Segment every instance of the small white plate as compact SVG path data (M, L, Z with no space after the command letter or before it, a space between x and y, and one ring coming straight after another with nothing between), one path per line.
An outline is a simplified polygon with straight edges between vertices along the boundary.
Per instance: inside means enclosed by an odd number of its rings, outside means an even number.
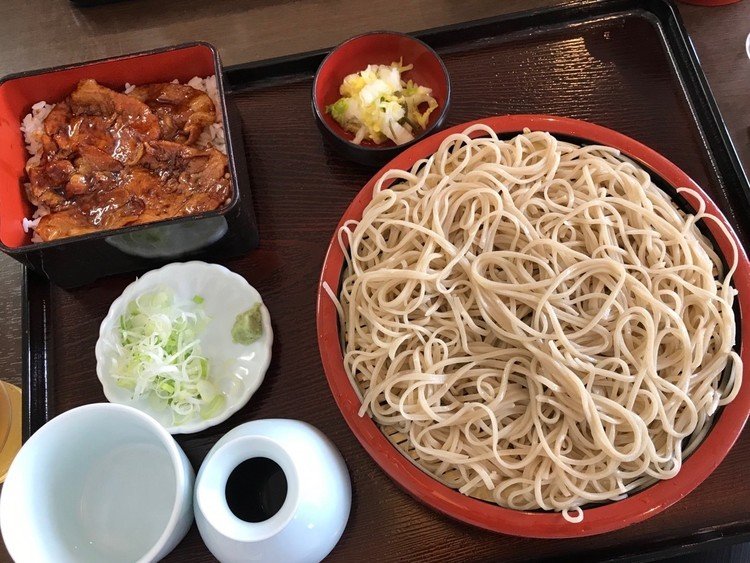
M113 302L107 315L101 325L95 352L97 364L97 375L109 402L132 406L152 416L172 434L194 433L223 422L246 404L262 382L271 359L273 335L269 314L259 294L244 278L222 266L198 261L174 263L149 272L129 285L118 299ZM111 374L112 364L110 360L119 336L118 329L119 319L128 304L140 295L163 286L172 288L178 298L191 299L196 295L202 296L204 311L210 320L201 335L201 352L208 360L213 378L225 396L225 407L214 416L205 420L199 417L176 426L172 422L171 412L167 409L156 411L149 403L148 399L133 399L131 392L117 385ZM261 303L263 333L260 339L248 346L233 343L231 333L236 316L258 302Z

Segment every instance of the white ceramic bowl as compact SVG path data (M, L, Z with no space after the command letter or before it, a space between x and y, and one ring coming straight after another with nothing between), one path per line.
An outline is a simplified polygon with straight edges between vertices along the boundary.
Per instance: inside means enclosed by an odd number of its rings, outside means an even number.
M148 416L131 407L103 403L83 406L63 413L46 424L26 442L12 463L0 496L0 527L6 548L16 563L119 562L154 562L169 553L186 534L193 520L192 501L194 473L184 453L165 429Z
M110 402L133 406L155 418L172 434L191 433L200 431L224 421L246 404L262 382L271 359L273 335L268 309L262 305L263 336L249 346L232 343L231 331L236 316L258 302L262 303L261 296L244 278L222 266L198 261L184 263L173 263L145 274L127 287L119 298L115 300L101 325L99 338L96 345L97 375ZM212 417L205 420L198 417L179 425L173 425L171 412L167 409L155 410L146 398L133 399L130 391L117 385L111 374L112 364L110 360L118 337L118 321L128 304L137 297L161 286L167 286L173 289L178 297L190 300L197 294L204 299L203 308L210 320L200 337L202 354L209 360L211 373L223 375L217 380L226 400L222 409Z
M205 458L196 478L194 509L200 534L212 554L222 563L231 563L245 561L299 563L312 563L320 561L333 549L345 529L351 507L351 487L347 468L338 450L319 430L304 422L285 419L255 420L241 425L229 432L218 441ZM286 497L278 511L265 521L247 522L237 517L230 508L225 495L227 481L235 468L245 460L264 456L278 464L286 477L287 487Z

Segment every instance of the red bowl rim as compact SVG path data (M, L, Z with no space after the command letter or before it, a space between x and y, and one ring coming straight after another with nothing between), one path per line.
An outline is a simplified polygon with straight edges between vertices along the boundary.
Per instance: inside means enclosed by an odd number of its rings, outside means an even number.
M411 35L401 32L385 30L379 30L364 33L354 36L344 41L331 50L325 57L317 69L313 80L312 93L312 107L316 118L325 128L331 134L352 146L363 151L375 153L399 150L413 146L423 140L441 126L450 106L451 94L451 84L450 75L442 59L434 49L421 40ZM359 145L353 142L342 135L342 131L332 129L322 115L317 94L317 85L321 70L332 58L334 54L344 46L367 37L375 35L392 35L404 38L420 44L434 57L439 64L446 82L446 98L443 106L437 108L437 115L428 128L422 131L412 140L401 145L385 144L383 146Z
M336 402L350 428L366 451L397 484L418 500L453 518L491 531L533 538L566 538L587 536L613 531L640 522L661 512L695 489L722 461L740 434L750 412L750 385L745 383L734 401L723 408L711 431L694 453L685 461L680 472L674 478L658 482L641 492L622 500L585 510L582 523L569 523L558 513L517 511L466 496L440 482L420 469L392 445L369 416L357 416L361 403L343 367L343 358L339 340L335 305L322 287L325 282L332 288L338 287L344 259L336 234L345 221L360 219L364 209L371 199L374 185L389 169L408 169L418 160L435 152L444 139L473 125L484 124L500 134L517 133L526 127L611 146L644 165L673 187L690 187L699 197L682 194L694 209L701 199L705 204L706 212L715 216L726 231L712 221L705 222L724 256L731 256L730 236L738 248L738 264L734 279L740 311L741 355L745 366L743 372L746 383L750 378L750 264L741 243L723 214L708 196L689 176L660 154L630 137L598 125L575 119L545 115L507 115L481 119L452 127L425 139L401 153L375 175L356 196L339 222L326 254L318 287L317 306L317 327L319 347L325 374Z

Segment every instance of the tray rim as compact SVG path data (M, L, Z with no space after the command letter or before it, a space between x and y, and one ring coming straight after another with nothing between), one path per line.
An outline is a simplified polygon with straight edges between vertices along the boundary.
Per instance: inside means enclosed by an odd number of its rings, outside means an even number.
M441 47L452 43L444 37L458 31L473 30L527 20L536 20L533 25L543 26L542 17L549 27L560 23L559 15L571 13L567 20L569 25L585 18L611 16L618 14L641 12L655 18L659 24L658 29L691 111L691 116L706 147L716 175L725 186L730 178L722 170L728 166L743 197L740 204L744 209L745 215L750 216L750 180L740 160L733 141L700 63L698 55L685 27L674 0L569 0L550 6L429 28L408 33L421 40L439 53ZM325 48L225 66L224 73L228 94L247 88L250 83L294 76L302 79L312 64L317 68L336 45ZM257 75L258 71L272 71L262 77Z
M438 51L450 41L441 42L441 34L529 20L529 25L542 25L532 20L543 18L555 23L563 13L568 20L584 19L598 15L603 16L636 10L653 15L659 21L663 45L669 50L673 68L683 82L682 89L691 109L692 119L702 136L710 157L716 159L714 173L725 186L731 178L742 196L741 201L750 216L750 185L728 130L701 66L695 49L673 0L574 0L545 7L454 23L410 32ZM54 368L50 282L26 266L22 266L22 351L23 441L54 415ZM311 64L316 68L333 47L224 66L223 73L227 95L246 88L252 83L309 74ZM652 544L653 549L619 555L593 551L589 553L611 561L634 560L643 561L702 549L707 542L720 547L750 539L750 526L728 523L721 527L672 538Z

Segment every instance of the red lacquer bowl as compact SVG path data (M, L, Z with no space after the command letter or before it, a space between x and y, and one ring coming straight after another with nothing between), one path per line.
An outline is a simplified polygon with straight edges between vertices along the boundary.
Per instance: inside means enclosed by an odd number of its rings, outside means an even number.
M387 31L377 31L354 37L337 46L322 62L314 78L312 94L312 106L317 125L323 136L336 152L358 163L373 166L381 166L391 160L400 152L441 127L448 113L451 86L448 71L439 56L427 45L418 39L402 33ZM400 60L414 68L403 73L402 78L431 89L438 106L430 115L425 129L414 131L415 139L399 146L389 140L379 145L365 139L360 145L353 142L354 135L343 129L325 109L340 98L339 88L347 75L364 70L369 65L387 65Z
M323 289L323 281L338 289L344 261L344 257L335 234L328 249L319 284L317 307L317 327L319 344L324 370L335 399L346 421L364 448L388 475L413 496L436 510L462 521L488 530L527 537L550 538L580 537L613 531L644 520L666 509L696 488L722 461L740 434L750 411L750 313L750 264L740 243L723 214L690 177L661 155L631 138L598 125L567 118L538 115L513 115L488 118L456 126L427 138L403 152L375 175L354 199L342 218L339 227L347 220L360 220L364 209L371 199L374 184L389 169L410 169L414 162L435 152L446 137L479 123L486 124L499 134L518 133L526 127L593 143L612 146L645 166L670 186L692 188L705 203L707 212L715 216L727 228L726 232L710 221L704 221L724 256L731 256L730 236L739 250L739 261L734 280L738 293L742 339L740 351L745 367L745 382L737 398L722 410L711 431L694 453L685 461L679 474L670 480L661 481L623 500L585 509L583 522L577 524L569 523L558 513L517 511L468 497L446 486L421 470L391 444L371 418L358 416L360 401L345 372L339 336L337 312L332 301ZM685 194L686 201L696 209L699 202L692 196Z

